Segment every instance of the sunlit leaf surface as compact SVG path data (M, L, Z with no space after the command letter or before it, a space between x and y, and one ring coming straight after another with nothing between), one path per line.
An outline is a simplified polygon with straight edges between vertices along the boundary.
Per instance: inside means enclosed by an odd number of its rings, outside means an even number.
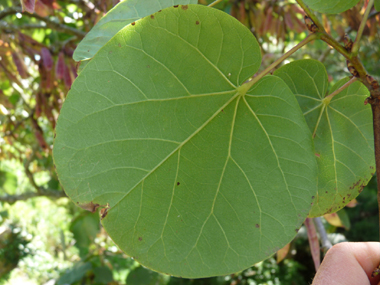
M104 16L89 32L77 47L73 55L74 61L79 61L91 59L99 50L102 47L118 32L123 28L131 23L165 8L180 4L196 4L198 0L126 0L119 3Z
M357 4L360 0L304 0L305 4L307 4L310 8L314 10L322 13L333 14L337 14L345 11L351 8Z

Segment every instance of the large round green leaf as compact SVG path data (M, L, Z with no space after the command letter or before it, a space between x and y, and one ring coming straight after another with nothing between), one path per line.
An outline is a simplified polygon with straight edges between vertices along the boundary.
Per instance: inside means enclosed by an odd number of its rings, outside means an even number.
M370 95L367 89L361 82L355 82L338 94L330 101L324 99L327 92L328 82L326 70L321 62L307 59L292 62L278 69L275 74L283 79L293 91L297 98L311 131L315 133L314 143L319 168L318 191L317 197L310 213L310 217L316 217L327 213L336 212L357 196L373 175L375 164L371 107L364 105L364 100ZM347 82L348 78L340 80L332 89L330 94Z
M360 0L304 0L305 4L307 4L310 8L314 10L322 13L333 14L337 14L345 11L351 8L357 4Z
M124 0L119 3L112 9L88 32L83 40L79 44L75 50L73 57L75 61L79 61L91 59L116 33L129 24L142 18L150 15L162 9L181 4L196 4L198 0Z
M66 192L75 203L109 204L110 208L102 222L107 232L121 249L145 266L158 271L181 277L202 277L228 274L248 267L268 257L292 240L310 210L312 198L316 193L317 169L311 135L294 95L282 80L273 76L265 77L249 90L242 84L258 70L261 60L260 48L252 33L234 18L216 9L199 5L189 5L169 8L124 28L104 46L84 69L74 83L62 108L57 127L54 148L54 156L58 174Z

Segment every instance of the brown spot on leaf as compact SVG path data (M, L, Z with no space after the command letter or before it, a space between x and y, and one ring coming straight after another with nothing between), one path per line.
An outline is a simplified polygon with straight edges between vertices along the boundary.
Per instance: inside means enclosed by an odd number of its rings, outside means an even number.
M163 11L161 10L157 11L159 12Z
M328 191L325 191L326 194L328 194Z
M181 5L181 7L183 10L187 10L188 9L188 5Z
M319 159L320 155L321 154L316 153L315 152L315 157L316 155Z
M181 185L180 184L180 182L177 182L177 186Z
M150 18L153 19L155 18L154 15L150 15Z
M314 197L316 196L312 196L312 199L316 198Z
M260 228L260 225L258 224L255 225L256 228Z
M374 167L372 166L370 166L370 169L374 169Z
M179 5L175 5L172 7L177 8L179 7Z
M131 25L133 26L137 23L134 22L132 22Z
M299 229L295 229L295 232L298 233Z
M78 206L85 210L89 211L93 213L94 213L99 206L101 205L97 204L94 204L92 201L88 203L79 204L81 205L78 204Z
M201 23L198 21L196 21L196 25L199 25Z
M141 241L143 240L142 237L139 237L138 240Z

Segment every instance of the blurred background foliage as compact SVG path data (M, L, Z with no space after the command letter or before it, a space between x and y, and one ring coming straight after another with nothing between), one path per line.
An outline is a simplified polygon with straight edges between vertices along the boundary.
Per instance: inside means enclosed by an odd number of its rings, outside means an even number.
M98 213L91 214L75 206L65 195L57 179L51 154L56 120L61 106L70 87L77 74L78 64L72 60L72 54L77 44L102 16L118 2L117 0L36 0L34 13L23 12L20 0L0 0L0 284L121 284L136 285L171 284L310 284L315 271L304 226L290 245L274 256L242 272L226 276L195 280L176 278L156 273L143 267L119 250L101 227ZM303 13L294 0L226 0L216 6L235 17L252 31L261 45L263 57L262 69L307 36L307 32L303 20ZM360 196L346 208L322 219L332 242L377 240L379 235L375 179L372 179ZM303 48L285 62L303 58L313 58L325 63L331 83L349 75L344 58L319 40ZM362 42L360 57L369 73L376 77L380 76L378 64L380 60L380 14L373 9L369 17ZM337 39L342 40L345 33L354 39L368 0L362 0L353 8L339 15L318 15L326 28ZM200 4L208 5L212 0L199 0ZM22 0L28 6L33 0Z

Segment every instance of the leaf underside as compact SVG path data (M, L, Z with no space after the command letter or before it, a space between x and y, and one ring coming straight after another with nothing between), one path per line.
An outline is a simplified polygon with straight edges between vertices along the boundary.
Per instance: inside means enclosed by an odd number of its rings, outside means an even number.
M126 0L119 3L112 9L88 32L83 40L79 44L75 50L72 58L76 61L89 60L119 31L126 26L140 19L150 15L162 9L181 4L197 4L198 0Z
M360 0L304 0L305 4L309 6L312 9L321 13L333 14L337 14L345 11L355 6Z
M314 141L319 170L318 187L318 194L309 216L316 217L329 213L336 212L358 196L373 175L375 165L373 144L372 112L370 107L364 105L364 100L370 95L367 89L361 82L355 82L338 94L327 105L322 101L327 93L328 79L325 67L319 61L307 59L293 62L278 69L274 74L284 80L296 96L311 131L316 130ZM330 92L331 94L350 79L345 78L335 84Z
M92 202L101 205L109 203L110 209L102 222L106 230L118 246L130 256L151 269L176 276L195 278L229 274L246 268L268 257L292 240L310 210L313 196L316 192L317 167L310 133L294 95L282 80L274 76L265 77L243 95L238 87L258 70L261 60L261 53L257 42L249 30L232 17L216 9L199 5L184 5L176 8L171 7L126 27L108 42L86 66L74 83L62 108L57 127L53 154L60 180L68 196L77 204Z

